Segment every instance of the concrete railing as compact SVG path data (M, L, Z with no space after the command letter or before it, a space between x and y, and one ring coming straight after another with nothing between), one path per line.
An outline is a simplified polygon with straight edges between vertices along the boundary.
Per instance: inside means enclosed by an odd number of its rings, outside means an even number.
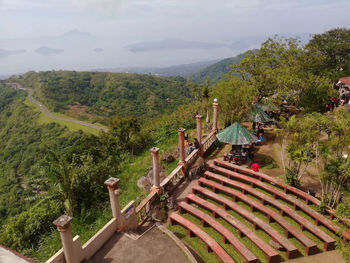
M214 110L214 122L212 131L202 142L202 125L201 127L202 116L196 115L197 125L197 136L200 147L192 152L190 155L185 158L184 147L184 133L185 129L180 128L178 131L179 135L179 140L180 158L178 166L161 182L159 180L159 149L155 147L151 148L153 167L153 185L150 193L135 209L135 203L133 200L121 210L120 205L119 196L120 192L118 188L119 179L115 178L110 178L104 183L108 187L113 217L110 221L82 246L81 241L79 236L72 237L70 222L72 218L68 216L64 215L55 220L54 223L57 227L62 241L63 248L50 258L46 263L78 263L85 260L89 260L109 239L113 236L115 232L126 231L137 228L139 224L144 222L148 217L151 210L151 205L170 185L174 187L178 184L185 175L185 171L200 157L207 151L216 139L217 125L217 119L218 105L215 100L213 104Z
M200 155L202 149L203 155L216 140L216 132L213 131L204 139L201 148L195 150L189 155L185 159L184 164L179 164L160 184L161 189L165 191L172 186L176 186L179 181L185 176L184 170L192 165L197 159ZM151 203L155 200L158 195L158 191L153 191L144 199L143 199L136 209L136 213L139 223L143 223L147 218L150 211Z
M146 198L142 200L140 204L137 206L136 211L136 217L139 223L142 223L148 218L150 210L151 210L151 203L155 200L158 195L157 191L152 191Z
M135 203L136 202L132 201L120 211L120 218L113 218L102 228L82 246L80 238L78 235L74 237L73 241L71 240L71 236L70 223L71 218L67 216L63 216L59 218L69 219L65 222L61 223L59 230L61 235L62 243L72 242L69 250L70 258L72 260L68 260L68 263L76 263L80 262L84 260L89 260L117 231L126 231L130 229L136 229L138 225L136 214ZM67 263L64 248L62 248L54 255L45 262L47 263ZM63 232L63 237L62 234L62 228L69 229ZM113 193L117 196L118 194L117 192Z

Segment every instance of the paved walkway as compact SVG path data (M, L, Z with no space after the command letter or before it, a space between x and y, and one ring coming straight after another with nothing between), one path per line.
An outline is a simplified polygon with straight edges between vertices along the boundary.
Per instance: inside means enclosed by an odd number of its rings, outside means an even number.
M163 262L170 263L187 263L188 261L177 245L165 234L155 227L137 240L134 240L128 237L124 234L116 234L87 262L92 263L136 263L134 262L143 263L159 263Z
M0 244L0 263L24 263L35 262L30 260L29 260L17 253L7 248L3 247Z

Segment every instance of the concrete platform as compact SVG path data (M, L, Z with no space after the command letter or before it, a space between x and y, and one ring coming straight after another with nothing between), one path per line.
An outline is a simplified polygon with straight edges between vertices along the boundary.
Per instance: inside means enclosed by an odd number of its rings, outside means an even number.
M119 233L114 235L88 262L91 263L132 263L136 262L141 263L152 263L156 262L177 263L187 263L188 261L178 246L165 234L155 227L142 236L138 239L134 240L124 234Z
M31 260L26 258L19 254L11 250L0 245L0 263L24 263L35 262Z

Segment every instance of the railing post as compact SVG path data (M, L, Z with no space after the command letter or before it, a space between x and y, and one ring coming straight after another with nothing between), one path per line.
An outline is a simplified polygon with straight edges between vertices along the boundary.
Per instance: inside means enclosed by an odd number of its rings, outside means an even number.
M122 224L122 217L121 213L119 195L119 191L117 191L118 187L119 179L112 177L107 180L103 183L107 186L109 193L111 205L113 217L116 219L117 225L117 229L119 229Z
M72 219L72 217L66 215L62 215L53 222L54 225L56 225L59 232L64 252L64 255L67 263L79 263L79 259L80 257L79 255L75 255L74 250L74 246L71 228L70 222Z
M212 132L213 132L217 133L218 129L218 106L217 99L214 99L213 108L213 123Z
M159 166L159 151L160 149L156 147L154 147L150 149L152 156L152 161L153 179L153 184L152 189L159 191L161 189L160 184Z
M185 163L185 155L184 138L184 134L185 130L184 128L180 128L178 129L179 143L179 165L184 165Z
M199 152L199 156L202 156L203 155L202 138L202 118L204 118L200 115L196 115L197 138L198 141L200 146Z

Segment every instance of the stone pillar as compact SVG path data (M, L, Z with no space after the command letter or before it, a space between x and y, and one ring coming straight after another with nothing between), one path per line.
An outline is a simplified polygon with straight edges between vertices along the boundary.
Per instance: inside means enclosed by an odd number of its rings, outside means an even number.
M217 133L218 129L218 106L217 99L214 99L213 108L213 123L212 132L213 132Z
M184 141L184 137L185 129L184 128L180 128L178 129L179 143L179 165L184 165L185 163L185 152Z
M72 219L72 217L66 215L62 215L53 222L54 225L56 225L59 232L64 252L64 255L67 263L79 263L79 259L80 257L79 255L75 255L74 250L74 246L71 228L70 222Z
M197 138L200 146L199 155L201 156L203 155L202 146L202 118L204 118L200 115L196 115L197 132Z
M110 178L103 183L106 185L107 185L109 193L111 205L113 217L116 219L117 224L117 228L119 228L121 226L122 222L122 218L120 204L119 195L119 191L117 191L118 187L119 179L112 177Z
M158 189L160 188L160 184L159 169L159 148L155 147L154 147L150 149L152 156L152 161L153 179L153 188Z

